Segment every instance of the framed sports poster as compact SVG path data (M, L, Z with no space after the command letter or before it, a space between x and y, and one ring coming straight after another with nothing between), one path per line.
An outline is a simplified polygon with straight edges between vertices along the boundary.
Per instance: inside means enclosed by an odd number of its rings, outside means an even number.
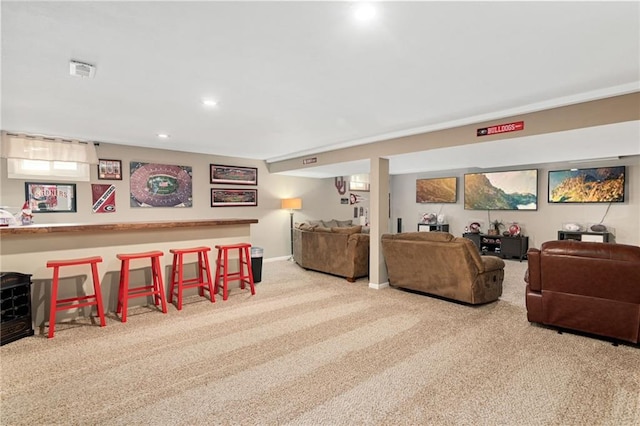
M47 183L25 182L25 198L33 213L76 212L76 185L65 183Z
M257 168L249 167L244 167L221 165L210 164L210 183L215 184L251 185L257 185L258 174Z

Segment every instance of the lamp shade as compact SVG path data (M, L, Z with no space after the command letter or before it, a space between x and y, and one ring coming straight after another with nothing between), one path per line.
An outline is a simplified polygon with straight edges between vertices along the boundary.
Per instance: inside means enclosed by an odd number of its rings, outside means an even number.
M300 198L291 198L287 199L282 199L281 202L281 208L284 209L294 210L298 210L302 208L302 199Z

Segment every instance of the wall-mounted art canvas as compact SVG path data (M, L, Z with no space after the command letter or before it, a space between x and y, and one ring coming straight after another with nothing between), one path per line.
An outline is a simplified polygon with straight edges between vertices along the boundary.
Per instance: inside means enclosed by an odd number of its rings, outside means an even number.
M537 169L511 171L464 174L464 201L465 209L474 210L537 210Z
M596 203L625 202L625 181L626 169L624 165L613 167L591 168L549 171L548 178L548 203Z
M192 168L188 166L183 166L138 162L130 162L130 207L192 207Z
M416 203L456 203L457 199L457 177L446 177L444 178L416 179Z

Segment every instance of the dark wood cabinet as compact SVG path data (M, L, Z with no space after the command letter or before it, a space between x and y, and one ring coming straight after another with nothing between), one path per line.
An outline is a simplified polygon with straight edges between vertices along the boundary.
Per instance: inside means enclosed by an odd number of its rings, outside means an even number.
M484 255L492 255L504 258L517 258L521 261L526 258L526 254L528 249L528 237L524 236L507 236L491 235L476 233L466 233L462 236L474 242L480 253Z
M0 272L0 297L1 309L0 318L1 324L0 345L12 342L26 336L30 336L34 334L32 323L31 304L31 275L12 272Z

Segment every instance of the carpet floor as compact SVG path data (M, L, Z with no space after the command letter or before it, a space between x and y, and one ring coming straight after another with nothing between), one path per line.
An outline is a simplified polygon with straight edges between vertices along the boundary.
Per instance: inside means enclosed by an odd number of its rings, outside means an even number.
M127 323L121 323L111 312L103 329L87 321L57 324L55 338L49 339L38 330L35 335L1 347L0 425L201 425L216 424L267 425L640 425L640 348L630 345L614 346L608 341L529 324L524 306L524 262L507 261L503 296L495 303L473 307L392 288L371 290L365 278L349 284L345 279L303 270L291 261L265 262L255 296L234 286L226 302L219 296L214 304L197 296L188 297L181 312L170 306L166 316L151 306L130 309Z

